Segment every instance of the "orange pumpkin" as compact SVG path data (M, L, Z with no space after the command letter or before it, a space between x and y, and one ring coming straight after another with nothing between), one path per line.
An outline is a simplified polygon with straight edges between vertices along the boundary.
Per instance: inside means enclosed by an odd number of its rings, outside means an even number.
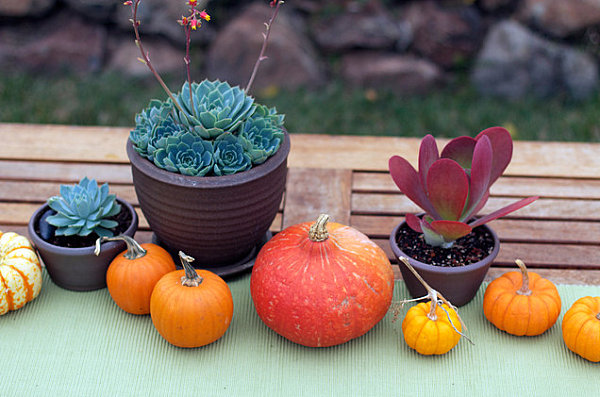
M291 226L280 232L263 246L256 259L251 278L251 295L258 315L266 325L277 333L294 342L305 346L320 347L337 345L363 335L383 318L391 303L394 284L392 268L384 251L366 236L353 228L336 223L327 223L329 216L321 215L316 223L308 222Z
M461 337L462 326L455 310L446 304L439 305L433 301L422 302L411 308L407 313L402 323L402 328L404 339L408 346L415 350L422 355L438 355L445 354L458 344ZM436 310L432 310L432 302L435 309Z
M233 315L233 299L229 288L225 281L217 275L207 270L195 270L190 263L195 259L179 252L184 269L171 272L163 276L157 283L151 296L150 309L152 321L159 334L170 343L176 346L189 348L203 346L211 343L222 337L230 325Z
M489 284L484 294L483 307L485 317L498 328L510 334L521 336L525 335L529 336L540 335L554 325L560 313L561 307L561 300L556 286L548 280L543 278L537 273L529 272L522 260L515 260L521 271L509 272L494 280Z
M402 323L402 328L404 339L408 346L423 355L441 355L446 353L456 346L462 336L471 342L462 332L463 328L463 323L455 307L427 283L414 268L406 257L399 257L400 262L408 268L427 291L427 296L401 302L405 303L425 299L430 299L430 301L420 303L409 309Z
M161 277L170 272L176 270L175 264L170 254L160 246L149 243L140 245L129 236L122 235L114 237L103 237L97 240L96 253L100 253L100 243L106 241L124 241L128 249L119 254L111 263L107 271L106 278L108 290L112 298L121 309L131 314L142 315L150 313L150 298L155 285Z
M600 362L600 297L591 297L587 296L579 299L573 304L565 314L562 321L562 333L564 342L569 349L580 356L592 362Z

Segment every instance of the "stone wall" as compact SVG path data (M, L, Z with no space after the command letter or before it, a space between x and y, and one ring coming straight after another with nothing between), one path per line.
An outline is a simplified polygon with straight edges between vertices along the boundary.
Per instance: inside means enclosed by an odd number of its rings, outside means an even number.
M287 0L274 27L267 54L270 58L263 63L255 83L257 90L279 87L319 86L332 79L341 79L352 85L393 90L400 94L418 94L427 92L449 80L458 72L469 73L472 83L484 94L514 98L532 94L538 96L567 95L584 99L597 89L600 33L600 0L412 0ZM115 71L136 76L149 74L146 67L137 60L139 53L133 41L129 9L116 0L1 0L0 5L0 67L4 70L17 69L38 73ZM193 34L193 76L225 79L236 84L245 85L262 43L263 24L271 13L267 0L220 0L204 4L213 19ZM185 1L143 0L140 10L143 41L156 68L163 73L183 73L184 34L176 22L186 10Z

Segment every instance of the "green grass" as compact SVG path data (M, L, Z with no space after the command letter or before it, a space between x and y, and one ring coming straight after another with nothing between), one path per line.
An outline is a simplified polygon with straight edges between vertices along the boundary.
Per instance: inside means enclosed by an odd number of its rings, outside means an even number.
M286 114L286 126L290 132L362 135L403 136L422 136L429 132L437 137L472 136L484 128L495 125L505 126L513 133L516 139L596 142L600 142L600 93L585 102L576 102L561 98L509 101L479 96L464 78L426 96L403 97L389 93L346 87L337 81L317 90L300 90L293 92L270 90L269 95L258 95L258 100ZM115 74L106 74L83 77L72 76L34 77L22 73L0 76L0 122L13 122L87 125L132 126L134 117L153 97L164 98L164 94L155 80L125 78ZM168 79L172 90L180 87L181 79Z

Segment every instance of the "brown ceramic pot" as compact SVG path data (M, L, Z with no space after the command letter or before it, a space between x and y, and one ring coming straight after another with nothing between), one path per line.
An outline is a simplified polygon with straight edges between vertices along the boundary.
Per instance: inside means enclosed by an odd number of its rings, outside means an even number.
M285 187L287 172L287 158L290 148L290 139L286 131L284 141L276 153L265 162L244 172L223 176L193 177L167 171L159 168L136 152L129 139L127 143L127 153L131 163L133 180L138 199L143 213L158 242L174 255L180 250L195 258L194 266L211 270L220 275L228 275L249 267L247 259L264 240L279 209Z
M100 255L96 256L94 253L95 247L70 248L53 245L42 239L35 230L40 218L49 208L47 203L35 211L28 224L28 233L31 240L37 249L49 275L55 284L63 288L76 291L88 291L100 289L106 287L106 272L111 262L118 254L126 249L125 242L107 242L102 244ZM117 198L118 203L128 209L132 217L132 222L123 234L133 237L138 227L138 217L133 207L127 202Z
M494 238L494 247L492 253L480 261L465 266L455 267L446 267L427 264L416 260L410 257L398 247L396 235L405 222L403 222L394 228L390 236L390 245L394 254L398 258L402 256L406 257L415 269L432 288L439 292L447 299L456 306L464 305L473 299L482 283L488 270L499 251L499 240L496 233L486 225L479 226L489 231ZM400 262L401 274L411 296L415 298L427 295L427 291L405 265Z

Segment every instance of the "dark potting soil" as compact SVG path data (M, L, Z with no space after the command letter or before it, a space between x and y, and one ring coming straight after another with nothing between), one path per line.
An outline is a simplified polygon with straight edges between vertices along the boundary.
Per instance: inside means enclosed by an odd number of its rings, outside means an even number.
M55 227L46 223L47 231L40 231L40 224L45 221L45 217L55 214L55 210L49 209L40 216L40 220L35 226L35 232L47 242L53 245L70 248L80 248L94 246L96 241L99 237L95 232L87 236L55 236L54 231ZM132 216L125 205L121 205L121 211L116 215L107 219L118 221L118 225L114 230L113 228L114 235L119 235L126 231L131 224L132 220ZM42 230L46 227L42 226ZM47 232L51 230L51 234Z
M477 227L469 234L461 238L457 239L451 248L432 247L425 242L423 235L414 231L405 223L399 228L396 238L399 248L406 254L412 258L424 263L440 266L450 266L452 267L463 266L480 261L491 253L494 247L494 240L492 234L482 227Z

